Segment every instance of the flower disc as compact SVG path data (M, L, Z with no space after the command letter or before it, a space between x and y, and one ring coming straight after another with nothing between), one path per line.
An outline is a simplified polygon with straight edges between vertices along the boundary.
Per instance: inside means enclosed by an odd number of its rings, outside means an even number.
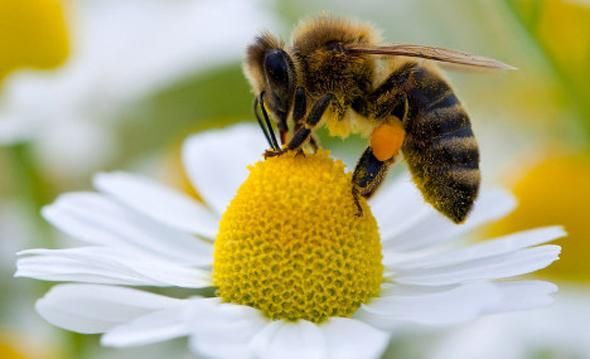
M215 245L213 277L219 296L226 301L258 308L270 318L291 320L304 319L318 323L332 316L351 316L359 306L378 294L383 274L381 246L376 222L369 208L362 198L363 215L359 218L352 194L350 174L345 174L343 163L333 161L325 150L313 155L299 156L289 153L257 163L250 168L250 175L240 188L222 217Z

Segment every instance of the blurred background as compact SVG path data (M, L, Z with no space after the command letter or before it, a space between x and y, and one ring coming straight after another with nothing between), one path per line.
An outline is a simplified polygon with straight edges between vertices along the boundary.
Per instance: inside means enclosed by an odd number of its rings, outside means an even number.
M253 122L250 91L239 66L245 48L258 31L268 29L288 40L291 27L301 18L325 12L371 22L381 29L386 41L435 45L493 57L518 67L519 71L492 73L448 73L455 88L470 113L481 148L484 185L501 184L514 191L520 206L509 216L478 234L482 238L541 225L563 224L571 235L560 243L563 247L562 260L537 275L557 282L561 288L554 306L533 312L497 315L445 330L401 331L394 336L385 358L590 358L590 137L590 0L463 0L443 1L380 0L354 1L316 0L283 1L275 0L0 0L0 358L130 358L191 357L182 341L134 349L115 350L99 347L97 337L69 334L45 323L34 311L34 301L50 287L31 280L13 280L16 250L32 247L58 247L67 240L41 220L39 209L64 191L91 189L91 177L95 172L121 169L144 173L190 192L179 158L180 143L189 134L242 121ZM323 135L322 143L350 162L363 151L362 139L333 140Z

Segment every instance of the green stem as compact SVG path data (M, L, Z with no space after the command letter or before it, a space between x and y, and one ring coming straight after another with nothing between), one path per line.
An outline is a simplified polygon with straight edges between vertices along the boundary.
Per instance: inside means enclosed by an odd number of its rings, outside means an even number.
M40 211L43 206L48 203L50 191L49 184L43 178L42 173L35 160L30 144L26 143L21 143L11 146L9 149L12 161L11 171L15 193L20 201L25 207L29 222L33 224L33 230L32 237L35 238L35 243L29 243L36 246L40 245L50 247L54 244L50 228L40 215Z

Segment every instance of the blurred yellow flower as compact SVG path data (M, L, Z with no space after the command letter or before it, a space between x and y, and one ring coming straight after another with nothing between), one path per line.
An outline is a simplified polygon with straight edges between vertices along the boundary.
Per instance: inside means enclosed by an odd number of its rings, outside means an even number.
M543 2L543 8L540 12L537 28L538 37L558 66L571 75L583 73L588 74L589 72L588 64L590 61L590 7L579 2L551 0Z
M27 359L28 357L16 348L7 340L0 340L0 357L1 357L5 359Z
M518 230L544 225L558 224L563 225L569 234L567 239L562 240L563 254L560 260L538 275L545 276L551 276L557 279L590 282L590 262L587 258L590 251L590 219L589 215L590 201L590 155L555 155L545 159L533 167L517 179L513 188L513 192L518 199L519 205L513 213L494 225L490 229L493 235L505 234Z
M576 75L582 73L588 73L590 70L587 65L590 58L590 6L582 1L552 0L541 1L533 0L509 0L523 24L540 45L545 54L554 65L569 75Z
M60 0L0 0L0 82L13 70L24 67L43 69L49 69L61 65L66 59L69 53L69 39L63 4Z
M587 80L590 76L590 26L590 6L588 1L559 0L538 1L534 0L508 0L517 18L552 70L553 75L559 82L568 106L574 108L579 115L578 119L586 126L586 131L590 134L590 89L587 85Z
M48 359L56 357L51 353L40 353L26 346L26 344L20 340L20 338L11 334L4 333L0 333L0 358L5 359Z

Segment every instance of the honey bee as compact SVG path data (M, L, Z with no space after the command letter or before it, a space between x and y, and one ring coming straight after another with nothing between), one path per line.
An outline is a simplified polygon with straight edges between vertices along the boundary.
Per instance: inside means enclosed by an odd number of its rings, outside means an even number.
M313 132L318 126L327 125L330 135L344 138L353 133L368 137L369 144L357 163L352 178L352 191L360 216L362 212L358 196L370 197L381 184L388 169L402 152L415 183L428 203L456 223L463 222L471 209L478 193L480 183L479 152L468 115L435 62L458 66L491 69L511 69L512 67L495 60L446 49L418 45L382 44L374 28L370 25L327 16L320 16L303 22L294 29L291 46L269 33L262 33L247 49L244 70L255 95L254 112L271 148L265 152L265 157L277 156L287 151L303 151L303 146L308 145L315 149L319 146ZM277 142L271 122L276 123L281 143Z

